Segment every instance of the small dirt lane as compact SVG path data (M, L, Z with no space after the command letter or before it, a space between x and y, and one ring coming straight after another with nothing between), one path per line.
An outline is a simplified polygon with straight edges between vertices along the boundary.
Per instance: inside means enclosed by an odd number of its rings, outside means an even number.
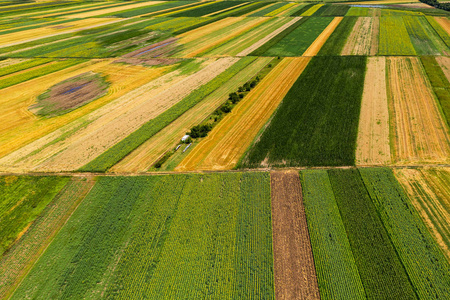
M294 171L273 171L271 175L272 217L273 227L274 272L275 282L275 291L276 299L320 299L315 268L302 197L301 187L298 172Z

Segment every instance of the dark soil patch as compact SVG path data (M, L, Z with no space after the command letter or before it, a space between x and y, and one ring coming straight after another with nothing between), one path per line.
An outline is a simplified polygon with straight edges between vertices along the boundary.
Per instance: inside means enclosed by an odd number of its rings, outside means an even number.
M178 48L178 44L176 43L177 39L175 38L171 38L164 40L134 51L122 56L125 58L144 58L165 57L169 56Z
M38 98L38 102L30 107L30 110L37 115L49 117L65 114L98 98L106 94L109 85L102 76L93 72L87 72L58 83L42 94Z

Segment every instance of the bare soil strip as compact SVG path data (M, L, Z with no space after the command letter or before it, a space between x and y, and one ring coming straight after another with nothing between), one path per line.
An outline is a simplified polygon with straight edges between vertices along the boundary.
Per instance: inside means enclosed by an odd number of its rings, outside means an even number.
M299 20L302 18L300 17L294 17L291 21L285 24L257 42L251 46L244 50L238 53L237 56L246 56L252 52L260 47L274 37L286 29L291 26Z
M278 171L271 173L272 222L273 228L274 274L275 284L275 293L276 299L320 299L316 273L303 202L300 182L298 173L294 171Z
M28 230L12 247L0 260L0 298L5 299L12 294L15 288L30 270L34 263L45 250L53 238L68 219L72 213L94 185L96 181L84 178L74 178L62 190L47 207L39 218L32 224Z
M446 179L450 179L450 168L440 168L438 169L394 169L394 173L399 181L402 185L407 193L417 211L435 239L448 261L450 261L450 188Z
M355 24L351 33L340 55L369 55L371 51L372 40L373 36L373 18L369 17L359 17Z
M264 126L294 83L303 71L311 58L303 57L301 58L285 58L232 110L210 133L207 137L198 144L180 164L176 169L177 171L198 170L217 170L232 169L238 162L247 149L251 144L260 129Z
M389 137L389 114L386 90L386 66L384 57L372 57L368 59L360 116L358 133L356 155L356 165L380 165L391 163Z
M395 153L394 158L397 164L438 163L444 163L450 161L450 138L445 121L443 119L438 107L437 102L418 58L414 57L407 58L397 57L387 57L389 98L391 111L391 120L392 132L394 135L394 149Z
M330 36L334 31L339 24L343 19L343 17L335 17L333 20L316 39L303 54L302 56L315 56L320 50Z

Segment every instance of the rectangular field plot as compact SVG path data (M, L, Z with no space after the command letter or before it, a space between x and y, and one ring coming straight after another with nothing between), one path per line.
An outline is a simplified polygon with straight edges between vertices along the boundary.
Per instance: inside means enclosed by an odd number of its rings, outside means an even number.
M330 23L334 19L331 17L323 17L319 18L310 18L281 40L276 44L266 51L262 56L301 56L316 39L322 32Z
M448 55L450 51L446 44L445 44L441 38L431 26L425 17L418 16L420 17L405 16L403 19L412 43L418 55L438 55L443 54Z
M411 200L412 203L449 262L450 262L450 172L450 168L434 168L424 169L395 169L394 174L405 190Z
M67 298L165 299L211 297L226 299L274 298L270 190L270 178L268 173L229 173L225 174L211 174L135 177L102 177L97 183L31 270L15 292L11 299L23 299L27 297L60 299Z
M420 299L447 299L450 295L450 265L419 216L417 212L400 185L396 180L391 170L387 169L364 168L359 170L363 179L365 185L392 241L414 287L417 294Z
M365 293L346 232L334 195L326 170L310 170L301 172L301 180L303 192L303 197L311 242L319 287L321 299L365 299Z
M406 26L402 17L380 17L379 49L378 55L416 55L416 52L412 43L409 35Z
M246 167L275 166L312 166L353 165L355 161L355 151L359 117L366 65L366 57L313 57L305 70L287 94L275 115L265 130L249 151L242 165Z
M398 57L386 57L388 99L390 107L390 116L393 158L396 163L400 164L423 163L434 163L445 162L449 160L450 150L450 138L447 124L443 118L440 110L438 101L435 97L434 93L419 59L415 57L406 58Z

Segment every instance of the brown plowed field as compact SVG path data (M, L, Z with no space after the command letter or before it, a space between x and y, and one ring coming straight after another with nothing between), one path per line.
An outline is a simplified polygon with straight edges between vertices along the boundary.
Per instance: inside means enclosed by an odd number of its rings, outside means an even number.
M334 31L339 24L343 19L343 17L335 17L333 20L316 39L308 48L303 54L302 56L315 56L320 50L330 36Z
M356 155L356 161L357 165L372 165L389 164L391 160L389 138L389 114L386 90L386 80L385 57L372 57L368 59L360 116L358 133Z
M340 55L369 55L371 52L372 41L373 35L373 18L369 17L360 17L356 22L351 33L348 38L346 43Z
M300 58L285 58L266 76L210 133L207 137L198 144L180 164L176 169L177 171L198 170L220 170L231 169L236 165L256 136L258 132L269 119L291 87L307 65L310 59L306 57Z
M448 162L450 158L450 137L445 123L438 108L431 86L427 79L419 59L415 57L408 58L396 57L387 58L389 98L391 110L391 121L392 131L394 138L394 160L399 164L424 163L439 163Z
M316 273L303 202L300 182L298 173L294 171L280 171L271 173L272 222L273 230L274 271L275 287L275 299L320 299Z

